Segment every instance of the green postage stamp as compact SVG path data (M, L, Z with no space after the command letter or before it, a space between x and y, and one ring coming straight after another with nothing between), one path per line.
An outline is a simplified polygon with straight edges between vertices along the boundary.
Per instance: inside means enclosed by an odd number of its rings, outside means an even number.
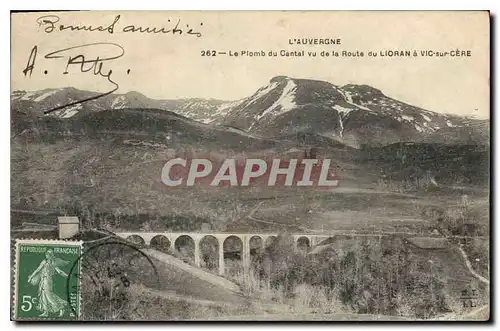
M80 307L80 286L78 277L69 277L70 271L80 271L80 257L82 253L82 242L71 241L30 239L17 239L16 243L15 268L15 280L13 314L15 320L74 320L78 319Z

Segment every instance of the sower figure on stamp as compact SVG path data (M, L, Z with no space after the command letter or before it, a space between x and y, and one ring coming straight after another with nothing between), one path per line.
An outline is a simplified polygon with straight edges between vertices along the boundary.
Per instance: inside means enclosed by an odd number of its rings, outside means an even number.
M67 277L69 275L58 268L70 262L55 257L53 251L49 249L46 253L44 259L33 273L28 277L28 282L33 285L38 285L38 300L37 309L43 313L39 317L48 317L49 313L54 313L59 312L59 317L63 316L67 303L67 302L58 296L53 290L53 279L56 274L56 272L62 276Z

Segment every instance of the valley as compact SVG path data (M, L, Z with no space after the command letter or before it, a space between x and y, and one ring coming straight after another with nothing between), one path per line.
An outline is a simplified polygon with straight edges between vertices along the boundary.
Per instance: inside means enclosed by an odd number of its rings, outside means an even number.
M478 278L465 269L460 249L475 262L473 266L479 276L488 278L489 268L489 121L442 114L418 108L385 96L380 90L366 85L336 86L327 82L278 76L247 98L235 101L193 99L173 100L154 100L135 92L104 97L44 116L43 107L77 100L95 93L70 88L35 92L13 91L11 111L11 228L24 232L27 226L55 226L55 215L78 215L84 229L114 232L198 232L202 231L248 233L265 232L281 234L285 241L274 248L272 259L288 261L286 266L269 271L267 283L259 276L243 281L237 264L227 276L247 291L264 291L257 304L266 303L279 310L276 300L285 305L287 314L303 305L330 314L379 314L429 319L459 308L454 307L461 284L474 283ZM166 186L161 177L166 161L176 159L211 159L215 170L228 159L292 160L325 159L339 184L333 187L270 185L266 176L249 181L249 185L213 185L200 181L190 185ZM343 234L313 249L311 255L290 254L286 233L331 233ZM370 235L386 233L403 238L407 235L443 239L448 243L444 247L440 240L419 239L381 244L367 240L352 240L345 233ZM411 299L418 292L426 295L415 316L405 310L416 305ZM163 292L154 297L167 305L179 294ZM373 293L371 287L400 294L388 306L386 293ZM426 288L428 281L441 288L435 296ZM284 289L271 284L283 284L285 277L296 277ZM212 294L196 302L211 305ZM353 288L348 294L341 291L346 283ZM137 289L137 297L153 289ZM481 291L486 295L488 289L481 284ZM395 266L393 260L401 261L401 267ZM409 293L402 289L415 286ZM182 288L181 282L172 285Z

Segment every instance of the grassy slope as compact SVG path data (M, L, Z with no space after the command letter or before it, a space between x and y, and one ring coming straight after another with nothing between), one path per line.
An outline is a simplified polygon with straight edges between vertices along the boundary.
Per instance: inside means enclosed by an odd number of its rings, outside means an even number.
M127 109L79 115L67 121L48 118L23 121L16 119L15 134L31 129L12 140L11 205L19 209L48 209L64 212L65 208L76 201L95 210L116 214L182 215L186 218L199 219L190 229L200 227L203 219L221 229L279 229L284 224L293 229L373 229L386 230L427 228L421 219L422 209L429 207L446 208L465 193L482 198L487 195L484 185L488 178L488 152L477 146L448 146L433 144L396 144L384 147L356 150L317 135L303 134L286 137L281 141L260 139L235 132L198 123L167 111ZM169 188L161 183L160 173L166 159L179 155L218 153L222 158L246 151L258 156L271 152L277 153L292 147L303 150L310 146L321 147L323 156L333 160L331 166L340 178L340 187L333 190L319 190L257 186L248 188L214 188L201 185L189 188ZM422 187L411 187L413 183L430 170L443 189L435 193L426 192ZM473 192L450 188L453 184L473 188ZM380 188L380 178L391 181L391 185ZM119 226L124 229L138 227L126 222ZM410 186L401 191L401 180L408 182Z

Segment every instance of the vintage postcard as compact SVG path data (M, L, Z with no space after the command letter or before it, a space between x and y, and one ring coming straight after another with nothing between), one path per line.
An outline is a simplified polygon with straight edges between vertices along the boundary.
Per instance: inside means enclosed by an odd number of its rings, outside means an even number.
M383 12L285 11L249 12L153 11L11 12L11 267L12 319L18 321L215 321L489 321L490 312L490 15L488 11Z

